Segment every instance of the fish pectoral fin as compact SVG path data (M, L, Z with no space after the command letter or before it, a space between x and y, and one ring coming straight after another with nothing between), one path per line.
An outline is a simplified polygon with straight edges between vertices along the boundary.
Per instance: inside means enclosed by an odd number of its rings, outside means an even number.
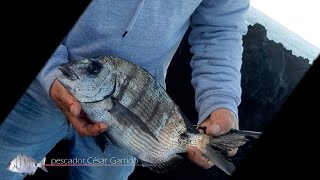
M178 155L176 155L170 160L165 162L157 163L150 163L142 161L142 166L147 168L151 170L152 171L159 173L165 173L172 170L176 169L179 165L183 164L184 158Z
M155 135L149 128L139 117L126 107L119 102L116 98L111 97L111 98L113 102L113 106L109 111L113 117L120 117L115 119L121 119L121 121L119 123L127 127L132 126L137 127L143 132L149 135L158 141L159 141Z
M22 172L22 169L17 167L17 165L14 165L14 167L17 171L18 172Z
M103 153L105 149L107 144L107 140L105 138L103 134L99 134L99 135L94 137L95 141L97 145L100 149Z

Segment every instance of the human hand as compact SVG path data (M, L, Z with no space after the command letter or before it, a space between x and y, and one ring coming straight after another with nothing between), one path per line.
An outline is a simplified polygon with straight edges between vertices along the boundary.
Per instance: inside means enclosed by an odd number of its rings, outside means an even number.
M205 131L206 134L210 134L214 136L218 136L224 134L228 132L232 129L239 129L238 122L236 117L234 113L228 109L224 108L220 108L211 113L210 117L209 117L200 124L199 127L206 127ZM205 158L197 147L190 146L187 150L188 156L190 160L201 167L205 169L208 169L214 166L214 162L212 162ZM237 148L228 152L229 157L230 156L234 156L237 152Z
M57 105L65 115L69 121L81 136L97 136L98 134L107 130L107 125L104 123L92 123L87 117L83 111L82 111L80 103L64 88L58 80L55 80L52 85L51 89L50 90L50 96L52 99Z

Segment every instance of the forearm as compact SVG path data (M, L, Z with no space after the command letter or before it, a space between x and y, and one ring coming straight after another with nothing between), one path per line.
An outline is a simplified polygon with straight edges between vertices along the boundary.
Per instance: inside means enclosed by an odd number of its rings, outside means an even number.
M189 39L193 56L191 62L191 66L193 70L192 75L192 84L195 90L196 109L199 113L199 124L211 114L215 110L219 108L226 108L231 110L237 116L238 113L237 108L240 103L241 91L240 81L241 77L240 70L242 62L242 54L243 50L242 43L242 35L246 34L247 28L244 21L244 14L247 10L249 6L249 1L245 0L223 0L209 1L204 0L195 12L191 19L192 29Z

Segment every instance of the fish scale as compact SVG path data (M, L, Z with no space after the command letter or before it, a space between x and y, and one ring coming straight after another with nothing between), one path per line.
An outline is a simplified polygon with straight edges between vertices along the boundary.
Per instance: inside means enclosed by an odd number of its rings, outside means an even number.
M57 79L81 104L83 110L91 121L96 122L106 122L108 126L107 134L111 141L122 150L136 157L153 170L157 171L172 167L173 163L177 163L178 153L185 153L188 146L196 146L209 160L214 162L217 166L228 174L232 174L235 169L234 165L228 161L223 155L226 150L230 147L236 148L241 145L246 141L246 136L251 136L256 137L260 133L239 131L233 130L232 132L220 137L215 137L200 133L193 129L191 132L186 125L187 120L178 107L166 92L148 72L129 61L116 57L102 57L90 60L85 59L62 64L59 68L62 73Z
M126 94L133 94L139 91L139 95L136 96L140 98L132 103L128 103L127 106L132 112L139 115L142 121L146 123L149 128L156 134L158 134L160 124L163 124L163 120L158 117L163 116L163 112L168 112L170 105L168 107L168 101L166 101L165 97L162 93L162 91L149 91L156 88L148 88L148 86L158 87L155 81L151 82L152 81L151 77L142 79L143 77L147 77L142 73L137 73L137 68L133 68L129 71L135 72L128 75L131 76L135 73L135 77L143 82L143 84L135 83L134 82L129 85L128 86L128 82L124 83L119 89L120 92L129 92ZM121 96L115 94L115 97L118 97L120 101L126 104L121 98L123 93L121 93ZM155 98L157 103L151 103ZM132 92L131 89L137 90ZM161 103L162 102L167 102L167 104ZM138 104L135 107L134 104ZM144 85L147 84L147 87Z

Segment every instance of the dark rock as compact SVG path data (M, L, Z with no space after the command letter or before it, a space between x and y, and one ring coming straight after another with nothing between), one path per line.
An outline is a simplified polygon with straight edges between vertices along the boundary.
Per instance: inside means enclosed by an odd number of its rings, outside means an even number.
M282 104L303 76L310 66L307 59L306 59L292 55L292 51L288 50L281 44L268 39L266 36L266 30L261 24L256 24L253 26L249 26L247 35L243 37L244 52L243 53L243 63L241 71L242 75L241 85L243 90L242 97L242 102L239 107L239 112L240 126L242 129L262 131L269 122L276 111L278 111Z

